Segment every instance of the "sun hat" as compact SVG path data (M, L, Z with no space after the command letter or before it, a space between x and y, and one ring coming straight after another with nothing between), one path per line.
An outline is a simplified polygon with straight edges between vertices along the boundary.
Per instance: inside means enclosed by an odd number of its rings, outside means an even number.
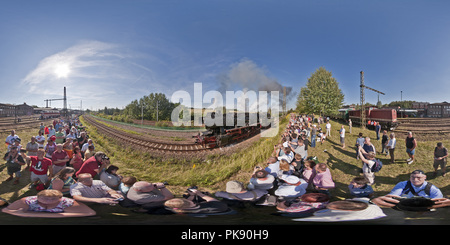
M244 188L243 183L238 181L228 181L226 185L226 192L231 193L238 193L245 189Z
M296 185L301 181L299 177L298 179L298 177L293 175L289 175L289 176L282 178L287 184L292 185Z
M264 178L269 174L266 170L260 169L262 170L257 170L255 173L255 177L258 178Z

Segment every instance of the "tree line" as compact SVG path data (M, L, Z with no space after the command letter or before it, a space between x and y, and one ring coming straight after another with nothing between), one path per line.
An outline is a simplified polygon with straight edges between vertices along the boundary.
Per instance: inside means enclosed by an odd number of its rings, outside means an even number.
M113 108L108 108L100 109L98 112L105 115L114 116L119 116L127 118L136 119L141 119L153 121L170 121L172 110L180 104L178 103L171 103L164 93L152 93L144 96L142 98L134 100L130 103L123 109Z

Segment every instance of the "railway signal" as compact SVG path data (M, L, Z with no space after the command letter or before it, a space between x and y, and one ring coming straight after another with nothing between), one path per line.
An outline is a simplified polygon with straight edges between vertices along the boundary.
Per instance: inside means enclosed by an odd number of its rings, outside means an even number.
M368 89L378 93L379 94L385 95L384 93L369 87L364 84L364 73L362 70L360 73L360 95L361 111L360 115L361 119L361 126L364 130L365 126L365 120L366 122L365 115L365 105L364 107L365 102L365 98L364 89Z

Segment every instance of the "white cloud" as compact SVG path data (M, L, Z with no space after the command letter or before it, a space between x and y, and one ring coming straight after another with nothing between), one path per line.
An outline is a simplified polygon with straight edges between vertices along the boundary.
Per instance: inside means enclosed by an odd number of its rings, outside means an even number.
M28 73L26 77L22 80L22 85L28 89L28 94L33 95L46 96L46 98L62 98L63 87L67 87L67 92L68 100L72 99L74 103L78 104L80 100L86 101L89 107L98 108L106 106L120 106L129 102L136 96L120 96L136 90L131 89L131 86L138 81L144 79L144 73L151 73L150 69L143 70L142 66L138 66L134 63L130 61L132 57L124 52L120 45L96 41L84 41L65 50L42 59L38 64L35 69Z

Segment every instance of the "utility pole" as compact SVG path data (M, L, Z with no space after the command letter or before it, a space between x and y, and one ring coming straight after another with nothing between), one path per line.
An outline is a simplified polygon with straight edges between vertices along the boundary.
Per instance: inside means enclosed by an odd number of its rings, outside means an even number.
M385 95L384 93L369 87L365 86L364 81L364 73L362 70L360 73L360 95L361 111L360 115L361 119L361 126L364 130L365 126L366 117L365 112L365 98L364 89L368 89L383 95Z
M283 106L282 104L283 108L283 114L287 113L286 112L286 87L283 87Z

